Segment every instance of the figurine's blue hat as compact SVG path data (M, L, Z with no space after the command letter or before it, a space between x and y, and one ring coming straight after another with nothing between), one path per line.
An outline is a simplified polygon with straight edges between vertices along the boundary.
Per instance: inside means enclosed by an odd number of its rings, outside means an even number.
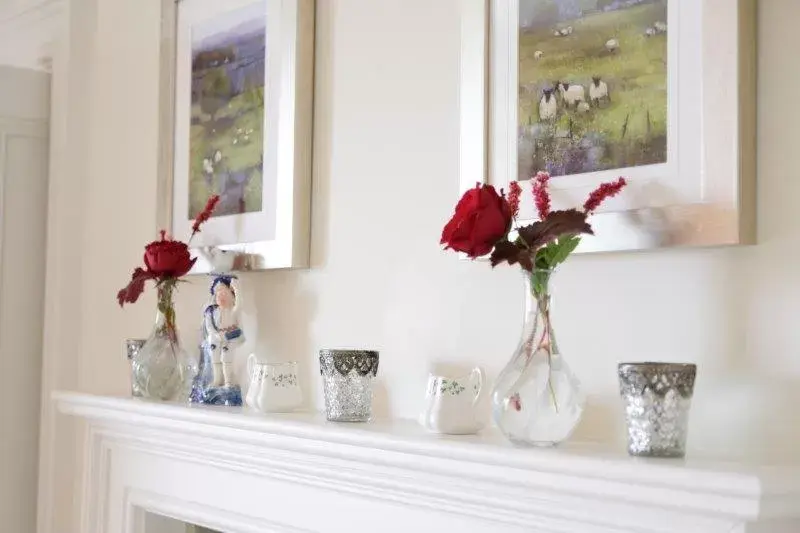
M218 284L223 284L229 288L231 288L233 277L231 276L217 276L212 283L210 289L210 294L213 295Z

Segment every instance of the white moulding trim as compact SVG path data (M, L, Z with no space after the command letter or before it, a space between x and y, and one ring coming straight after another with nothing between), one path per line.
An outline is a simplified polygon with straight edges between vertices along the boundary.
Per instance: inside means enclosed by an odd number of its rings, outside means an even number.
M122 446L169 458L214 465L242 473L258 472L275 479L342 491L370 499L379 499L510 524L548 524L551 531L576 531L575 526L593 531L641 531L634 528L645 521L652 525L642 531L730 531L739 525L766 519L800 517L800 471L795 467L763 467L743 463L633 459L623 452L611 452L575 444L551 450L530 450L511 447L495 434L465 437L447 437L428 434L416 424L405 421L379 422L361 426L332 424L315 414L263 415L240 409L198 407L62 392L53 395L61 412L86 418L90 424L90 460L105 463L109 446ZM88 483L94 494L101 494L105 469L90 468ZM102 503L87 492L89 506Z

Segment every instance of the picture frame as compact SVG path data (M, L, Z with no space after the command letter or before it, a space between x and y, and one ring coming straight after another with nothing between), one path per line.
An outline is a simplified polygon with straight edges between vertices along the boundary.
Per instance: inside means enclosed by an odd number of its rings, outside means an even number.
M661 37L666 47L666 157L663 163L553 176L550 181L554 209L580 207L588 193L600 183L625 175L629 185L621 196L612 199L590 219L596 235L583 237L577 252L625 251L681 246L711 246L755 243L756 123L756 52L755 48L756 6L755 0L699 0L695 2L660 0L667 8ZM519 119L523 92L527 87L520 81L520 39L537 33L520 26L520 3L549 0L461 0L460 143L459 177L461 193L479 183L490 183L499 189L520 178L520 147L528 125ZM557 44L562 52L580 35L582 19L573 24L566 20L553 23L550 36L569 28L569 35ZM614 59L625 61L624 54L639 43L646 43L652 32L642 26L640 41L613 51ZM530 221L536 218L532 202L522 201L521 219ZM537 92L532 106L528 101L528 123L540 120L535 106L542 92ZM591 59L583 60L574 77L587 76ZM590 18L594 28L605 12L598 10L580 16ZM530 181L521 181L524 198L530 198ZM636 1L625 5L656 4L655 0ZM524 59L530 65L531 49L523 49ZM592 105L588 114L608 112ZM601 58L612 51L599 49L596 53ZM578 105L563 114L575 114ZM650 133L650 115L647 111L647 129ZM537 91L546 85L531 84ZM562 98L558 106L569 108ZM544 54L536 49L536 60ZM550 126L554 132L563 126Z
M220 271L250 271L309 266L315 0L165 0L162 5L160 174L158 219L161 227L176 239L189 239L193 219L213 194L221 197L214 214L192 241L193 254L198 257L192 274Z

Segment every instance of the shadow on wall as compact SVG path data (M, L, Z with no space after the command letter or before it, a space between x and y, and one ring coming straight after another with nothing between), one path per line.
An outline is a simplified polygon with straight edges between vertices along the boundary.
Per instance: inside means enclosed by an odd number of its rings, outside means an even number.
M318 354L319 347L311 345L312 334L310 330L318 310L318 301L306 284L310 274L304 270L284 270L245 274L254 290L258 320L258 341L255 349L259 358L265 361L297 361L299 378L307 408L314 410L320 389ZM310 270L321 270L325 268L328 256L330 224L330 193L333 132L332 122L333 96L333 74L335 51L331 48L336 40L332 38L334 12L326 3L318 3L316 15L316 40L330 44L316 50L312 179L311 233Z
M335 47L336 41L333 37L334 17L333 6L325 2L317 2L315 29L317 43L325 42L326 46L317 46L315 51L313 143L311 196L312 200L311 213L311 233L310 268L321 269L326 266L330 237L331 166L334 158L332 146L334 137L333 118L333 97L335 90L333 73L335 66Z
M800 405L800 381L778 379L746 373L715 376L699 368L691 410L686 454L691 458L713 457L719 460L748 457L755 461L763 461L767 464L793 460L796 456L796 444L800 439L800 428L794 422L793 406ZM603 397L589 397L582 421L571 438L571 442L596 443L601 446L622 449L626 446L626 438L623 403L619 398Z
M298 271L277 271L266 274L262 273L248 274L248 278L255 276L258 283L255 298L259 333L255 351L260 360L274 362L297 361L299 378L307 407L313 407L315 403L316 385L320 381L314 377L319 370L314 347L310 345L311 333L309 329L316 313L317 302L312 293L302 288L304 276Z
M797 459L796 443L800 441L800 429L796 422L795 406L800 405L800 381L784 379L750 373L738 373L713 378L707 375L708 381L697 389L693 401L688 444L689 448L715 456L746 456L769 464Z

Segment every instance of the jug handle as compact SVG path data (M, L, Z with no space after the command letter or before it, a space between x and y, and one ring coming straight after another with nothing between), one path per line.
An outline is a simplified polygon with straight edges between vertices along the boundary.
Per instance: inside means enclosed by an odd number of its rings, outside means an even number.
M470 375L470 381L477 381L477 389L475 392L475 397L472 405L476 405L481 396L482 391L484 382L484 374L483 370L479 367L475 367L472 371Z

